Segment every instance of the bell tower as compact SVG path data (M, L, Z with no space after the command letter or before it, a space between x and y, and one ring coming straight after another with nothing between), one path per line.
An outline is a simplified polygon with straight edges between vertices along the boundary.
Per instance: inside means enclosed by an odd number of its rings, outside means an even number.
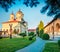
M22 19L24 15L23 14L20 10L19 8L19 10L16 14L16 19L17 21L21 21L21 19Z
M10 20L8 21L13 21L15 16L14 17L13 11L10 16Z

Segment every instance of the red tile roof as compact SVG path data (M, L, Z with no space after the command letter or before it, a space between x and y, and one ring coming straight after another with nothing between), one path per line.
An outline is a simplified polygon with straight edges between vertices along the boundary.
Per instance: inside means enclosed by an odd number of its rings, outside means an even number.
M37 29L28 29L28 31L35 31Z
M56 18L52 18L54 19L48 23L44 28L45 28L53 22L58 19L58 17L54 17ZM60 19L60 18L59 17L59 19Z
M13 21L2 22L5 23L12 23L19 22L21 21L17 21L15 18Z

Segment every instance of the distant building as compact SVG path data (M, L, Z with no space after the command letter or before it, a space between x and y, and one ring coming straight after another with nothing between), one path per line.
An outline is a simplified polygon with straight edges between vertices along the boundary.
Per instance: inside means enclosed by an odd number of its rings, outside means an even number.
M16 18L13 12L11 13L10 18L7 22L3 22L2 25L2 31L7 31L5 33L7 36L11 34L17 33L18 34L23 32L27 32L28 27L27 29L27 23L23 18L24 14L19 10L16 14ZM5 34L3 33L2 33L3 35Z
M28 33L33 32L36 34L36 29L28 29Z
M48 35L53 36L54 33L54 36L60 36L60 17L56 17L44 27L44 32L50 34Z

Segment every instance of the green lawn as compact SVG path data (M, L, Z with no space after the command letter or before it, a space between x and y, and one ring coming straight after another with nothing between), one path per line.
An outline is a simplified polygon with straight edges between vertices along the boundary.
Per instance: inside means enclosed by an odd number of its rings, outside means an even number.
M60 52L60 50L57 43L46 43L45 47L43 51L44 52Z
M36 40L35 39L35 38L32 40L30 42L28 38L15 38L11 39L7 38L2 38L4 39L0 39L0 52L15 52L15 51L27 46Z

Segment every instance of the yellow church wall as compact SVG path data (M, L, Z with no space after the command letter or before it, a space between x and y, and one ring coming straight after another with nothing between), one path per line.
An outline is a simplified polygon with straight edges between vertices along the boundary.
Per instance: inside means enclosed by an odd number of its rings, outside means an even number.
M50 24L48 26L44 28L44 33L48 33L51 37L53 33L53 27L54 29L54 35L56 36L60 34L60 27L58 29L57 24L57 22L60 26L60 20L59 18L57 19ZM54 24L53 25L53 23L54 23Z
M15 23L11 22L13 23L3 23L2 26L2 31L6 31L8 28L8 34L10 34L10 28L9 24L12 24L12 32L14 29L14 27L18 25L18 22L13 22Z

